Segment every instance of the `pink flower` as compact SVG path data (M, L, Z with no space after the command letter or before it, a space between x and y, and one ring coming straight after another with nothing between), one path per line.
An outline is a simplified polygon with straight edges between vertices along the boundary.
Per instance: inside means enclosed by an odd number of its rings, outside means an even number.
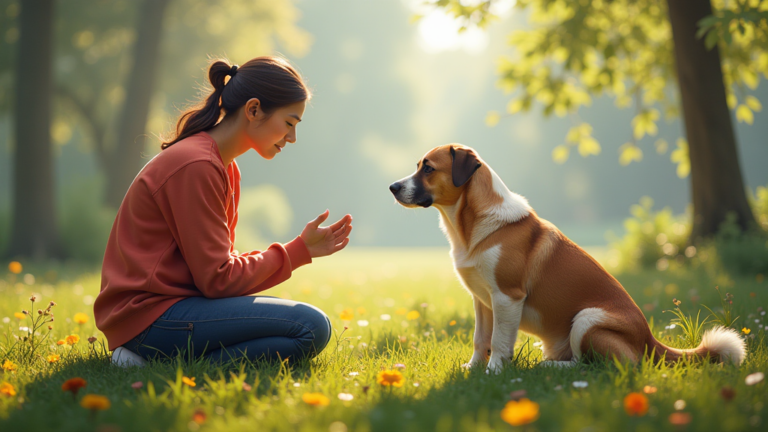
M144 386L143 382L139 381L132 383L131 386L132 388L137 390L142 388Z
M406 366L405 365L401 363L398 363L394 365L394 368L405 369L406 369Z

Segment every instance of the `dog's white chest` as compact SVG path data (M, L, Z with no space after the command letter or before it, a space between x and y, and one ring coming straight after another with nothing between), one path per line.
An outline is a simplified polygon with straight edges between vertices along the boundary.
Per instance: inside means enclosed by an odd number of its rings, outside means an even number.
M492 303L491 299L492 295L498 288L495 277L495 270L499 260L501 245L497 245L473 256L467 255L465 251L456 249L452 250L452 255L456 271L463 285L470 293L478 298L483 304L492 310Z

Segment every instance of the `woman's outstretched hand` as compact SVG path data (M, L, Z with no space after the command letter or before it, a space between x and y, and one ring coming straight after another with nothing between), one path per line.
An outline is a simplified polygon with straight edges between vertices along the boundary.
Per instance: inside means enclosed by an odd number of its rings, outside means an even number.
M327 227L320 228L320 224L324 222L329 216L329 211L327 210L314 220L309 222L304 229L300 236L306 245L312 258L327 256L342 250L349 242L349 235L352 229L351 223L352 219L351 215L347 214L342 219Z

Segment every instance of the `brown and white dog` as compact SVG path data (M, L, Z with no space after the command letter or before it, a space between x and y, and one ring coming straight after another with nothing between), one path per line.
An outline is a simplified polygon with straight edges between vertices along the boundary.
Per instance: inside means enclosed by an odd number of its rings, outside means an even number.
M473 297L475 313L474 352L468 366L488 365L489 371L498 372L512 356L519 329L542 339L545 365L569 366L582 357L597 354L637 362L646 353L658 360L675 361L684 355L704 357L741 364L746 354L745 343L734 329L719 327L707 331L696 349L684 350L668 347L654 338L642 312L619 282L588 254L564 235L551 223L538 217L525 198L509 190L498 176L471 148L458 144L435 147L419 161L414 174L390 185L390 189L399 203L406 207L436 207L440 213L442 229L448 237L455 269L463 284Z

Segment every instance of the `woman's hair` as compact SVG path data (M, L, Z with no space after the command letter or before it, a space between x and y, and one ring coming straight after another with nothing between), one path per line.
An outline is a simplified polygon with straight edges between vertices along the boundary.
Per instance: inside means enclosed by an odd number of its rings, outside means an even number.
M185 111L179 118L173 138L162 143L161 149L165 149L179 141L197 133L211 129L218 123L222 116L236 111L252 98L258 98L262 110L269 116L275 109L310 99L311 95L300 74L284 59L270 56L264 56L252 59L240 67L231 65L227 60L219 59L212 62L208 69L208 75L213 91L196 105Z

